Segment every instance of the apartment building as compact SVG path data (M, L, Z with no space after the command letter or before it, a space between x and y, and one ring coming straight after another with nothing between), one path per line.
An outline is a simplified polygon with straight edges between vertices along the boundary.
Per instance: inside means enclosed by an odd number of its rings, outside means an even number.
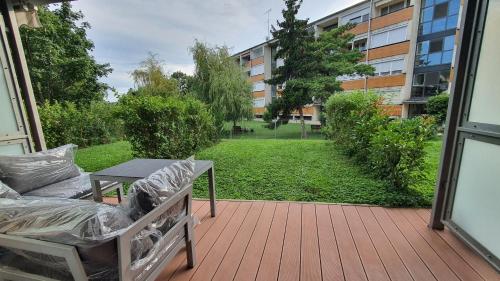
M338 77L342 82L342 87L345 91L364 90L372 90L380 94L384 99L383 108L388 115L399 117L407 117L425 113L425 105L429 97L448 90L453 69L453 59L456 42L455 37L461 11L461 0L373 0L362 2L310 23L310 29L317 36L324 32L348 23L357 24L351 31L355 36L352 42L352 47L364 52L365 56L362 62L372 65L375 69L374 76L365 77L357 76ZM270 46L272 39L234 55L235 59L245 68L253 85L255 119L261 118L267 104L279 96L280 88L265 84L264 80L270 78L273 69L283 63L283 60L274 58L274 51ZM305 107L304 113L306 121L314 123L320 120L320 107L317 103ZM294 120L298 119L298 113L294 112L290 118Z

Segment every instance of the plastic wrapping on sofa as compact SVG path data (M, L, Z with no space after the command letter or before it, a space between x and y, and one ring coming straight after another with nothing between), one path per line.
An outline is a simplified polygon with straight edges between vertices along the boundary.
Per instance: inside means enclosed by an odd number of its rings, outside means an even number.
M80 175L80 169L75 165L74 160L75 150L77 146L72 144L68 144L60 147L44 151L23 155L17 155L13 156L5 155L0 155L0 180L2 181L21 194L47 185Z
M71 178L58 182L45 186L38 188L29 192L23 194L23 196L55 197L60 198L68 198L77 199L81 197L89 194L92 192L92 188L89 173L82 172L79 176Z
M113 206L84 200L38 197L24 197L18 200L8 199L0 199L0 233L75 246L89 280L118 280L118 252L116 238L128 231L136 221L140 220L155 208L191 184L194 172L194 161L187 160L178 162L156 172L146 179L135 182L130 189L128 206ZM164 238L167 232L187 215L186 201L183 196L175 203L149 223L146 227L133 236L131 243L131 270L137 274L136 281L148 275L152 265L159 262L158 258L169 251L179 236L177 235L170 239ZM13 249L6 250L0 248L0 264L19 268L24 271L63 280L71 280L66 277L70 275L66 262L60 258L45 254Z
M15 199L20 199L21 197L19 193L12 189L8 186L0 181L0 198Z

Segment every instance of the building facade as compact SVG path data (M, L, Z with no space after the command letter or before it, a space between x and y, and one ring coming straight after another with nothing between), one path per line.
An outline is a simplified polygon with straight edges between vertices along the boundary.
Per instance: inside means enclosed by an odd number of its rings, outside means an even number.
M383 108L388 115L399 117L408 117L425 113L425 105L429 97L448 90L453 72L453 59L456 42L455 37L461 11L460 0L372 0L362 2L310 23L310 27L316 36L324 32L348 23L357 24L351 31L355 36L352 42L352 47L364 52L365 56L362 62L372 65L375 69L374 76L365 77L357 76L338 77L342 82L342 87L345 91L364 90L372 90L380 94L384 101ZM274 58L274 52L270 46L271 40L235 54L235 59L246 70L253 85L254 107L254 115L257 119L261 118L267 104L280 95L281 88L265 84L264 80L270 78L273 69L283 63L283 60ZM314 123L320 120L320 105L312 104L305 108L304 113L306 121ZM296 120L298 113L293 113L290 120Z

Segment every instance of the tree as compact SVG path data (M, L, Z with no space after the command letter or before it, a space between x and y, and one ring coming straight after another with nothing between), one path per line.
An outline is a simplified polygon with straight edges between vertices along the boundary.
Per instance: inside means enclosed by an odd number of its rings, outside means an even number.
M199 99L208 104L215 118L219 133L223 127L223 121L232 121L234 126L242 119L251 117L252 111L252 100L251 87L244 72L229 54L228 48L224 46L211 48L204 44L197 41L191 49L196 67L193 82L193 90L195 94Z
M176 80L178 85L179 92L184 95L190 94L192 90L193 78L193 77L184 73L180 71L177 71L171 74L171 78Z
M137 88L138 92L146 92L152 95L161 95L165 96L179 93L177 80L171 78L165 73L163 65L163 61L159 57L159 55L150 52L145 60L141 62L140 67L132 72L131 75Z
M287 117L289 112L295 109L299 111L302 128L302 136L305 137L306 133L303 112L303 107L313 101L309 91L298 84L301 80L309 76L308 71L311 67L312 60L308 58L309 54L307 53L309 44L314 41L314 35L307 30L308 19L304 20L297 19L296 17L301 5L302 0L285 0L285 4L286 8L282 10L283 21L277 22L278 30L273 25L272 35L277 41L271 46L277 48L276 57L284 59L284 65L276 68L271 79L265 82L274 85L282 84L286 85L282 95L283 114Z
M81 11L73 11L70 2L64 2L57 8L51 11L45 6L39 7L38 13L42 27L33 29L25 26L21 27L21 35L26 55L30 75L32 80L34 92L37 101L40 105L46 101L55 102L71 101L80 104L87 104L95 100L103 100L109 87L107 84L99 81L99 79L108 75L112 70L109 64L101 64L97 63L91 53L94 48L93 42L87 38L87 30L91 28L88 22L83 21L84 17Z
M300 116L302 131L302 137L307 137L302 109L308 104L325 101L329 95L341 90L340 82L336 78L341 75L359 75L370 74L374 71L371 66L358 63L364 55L357 50L352 50L350 42L355 37L347 32L354 25L346 25L321 34L316 41L313 32L308 30L308 20L302 20L295 18L303 0L285 0L286 8L282 11L283 21L278 23L279 30L273 27L272 33L277 42L272 46L277 48L276 57L284 59L284 65L274 69L273 77L265 82L274 85L281 84L285 86L279 105L284 116L288 116L291 111L297 110Z
M434 96L430 97L426 106L428 114L434 116L436 119L437 123L441 125L445 123L446 119L447 112L449 100L449 94L447 93L441 93L441 94Z

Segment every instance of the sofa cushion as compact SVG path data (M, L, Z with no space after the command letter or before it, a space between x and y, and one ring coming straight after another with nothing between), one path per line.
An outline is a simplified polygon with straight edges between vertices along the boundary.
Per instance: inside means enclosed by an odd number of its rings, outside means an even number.
M90 180L90 173L81 173L79 176L71 178L58 182L44 186L28 192L24 193L23 196L51 197L77 199L85 195L92 193L92 188Z
M17 192L22 194L38 188L70 178L72 178L80 175L80 171L74 162L74 153L75 145L70 144L45 151L30 154L14 156L0 156L0 180L7 184Z

